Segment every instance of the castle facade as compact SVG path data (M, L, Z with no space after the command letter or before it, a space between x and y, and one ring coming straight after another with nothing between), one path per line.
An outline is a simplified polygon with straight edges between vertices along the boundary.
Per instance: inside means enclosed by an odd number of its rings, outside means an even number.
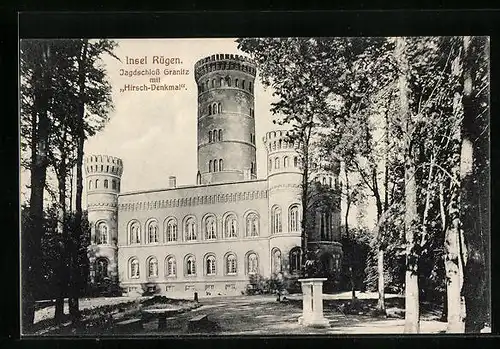
M299 157L293 144L288 143L285 130L268 131L262 139L268 153L267 176L263 179L257 178L254 96L255 64L248 58L240 55L218 54L199 60L195 65L195 77L198 88L198 170L195 184L188 186L176 186L176 177L170 176L167 188L121 193L120 182L124 167L121 159L105 155L88 155L85 160L88 212L91 229L91 244L88 248L91 283L97 284L107 279L119 285L128 294L140 294L145 291L187 296L197 292L201 295L239 295L248 287L252 274L267 277L279 274L286 276L298 275L301 263L301 184L302 177ZM314 227L308 234L308 244L321 251L321 260L333 271L339 271L342 252L340 242L340 204L333 208L316 213ZM338 171L329 173L318 174L318 180L332 187L338 185Z

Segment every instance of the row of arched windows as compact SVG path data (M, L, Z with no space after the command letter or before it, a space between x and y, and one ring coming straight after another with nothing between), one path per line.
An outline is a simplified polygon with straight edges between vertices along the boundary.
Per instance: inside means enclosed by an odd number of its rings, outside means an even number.
M210 160L208 166L208 171L211 172L216 172L223 171L224 167L223 166L223 159L218 159L220 160L214 159L216 160Z
M209 131L208 135L209 143L210 143L223 140L223 131L222 129L218 129L218 130Z
M205 216L202 220L202 227L201 231L204 236L204 240L214 240L222 237L227 239L239 237L239 226L236 214L232 213L228 213L223 216L222 223L222 235L218 230L218 221L215 215L211 214ZM244 217L245 224L244 229L244 236L249 237L255 237L259 236L259 216L254 212L249 212ZM183 237L183 241L199 241L198 230L195 218L191 216L185 219L182 229ZM175 242L180 240L177 221L174 217L166 218L164 226L164 242ZM159 243L158 223L156 220L149 220L146 225L146 243ZM135 220L129 223L128 233L129 239L129 244L141 244L141 227L139 222Z
M275 159L270 158L269 161L269 171L276 170L280 169L281 167L286 168L292 167L291 166L290 162L291 160L289 156L284 156L283 158L277 157L273 158ZM298 156L294 156L293 159L293 167L298 168L299 166L299 160Z
M222 105L220 102L218 103L209 104L208 109L208 115L222 114Z
M269 151L273 151L283 149L291 149L295 148L293 144L293 143L280 139L277 141L270 142L269 141L268 146Z
M328 241L332 240L332 218L331 214L330 214L326 212L317 212L317 222L320 234L321 240L324 241Z
M199 88L199 92L203 92L207 91L211 88L226 87L233 87L233 82L230 76L226 76L226 78L210 79L204 82L200 82ZM234 87L243 89L244 90L248 90L249 92L253 92L253 86L251 81L248 81L236 79L234 81Z
M195 276L198 274L202 274L206 276L214 276L220 274L215 254L209 253L204 256L202 273L199 273L195 256L191 254L184 256L183 273L186 276ZM229 252L224 255L223 275L237 275L239 271L236 253ZM245 256L245 274L251 275L259 273L259 260L257 254L250 250ZM165 258L164 273L165 277L173 278L178 275L176 258L173 256L168 256ZM147 258L145 267L146 271L146 277L150 278L159 277L159 272L158 261L156 257L151 256ZM140 263L138 257L132 257L129 261L129 278L139 278L141 273Z
M299 272L301 268L301 251L300 247L295 247L290 250L289 257L289 272L293 274ZM271 252L271 263L272 273L278 274L283 271L283 257L281 251L277 248L273 248Z
M332 177L330 176L327 177L323 176L324 177L319 177L315 179L324 186L328 186L333 187L334 182ZM335 182L336 186L337 184L337 179Z
M89 190L94 189L100 189L101 183L100 185L101 181L98 179L94 180L96 181L90 180L88 182L88 188ZM111 179L111 189L116 190L120 190L120 181L115 179ZM105 189L109 189L109 180L105 178L102 182L102 188ZM93 187L93 183L95 183L94 185Z
M296 204L294 204L289 207L288 214L288 220L289 218L288 227L288 231L292 232L296 232L300 231L301 220L300 215L299 206ZM280 206L274 205L271 210L271 234L277 234L283 232L282 221L282 211Z

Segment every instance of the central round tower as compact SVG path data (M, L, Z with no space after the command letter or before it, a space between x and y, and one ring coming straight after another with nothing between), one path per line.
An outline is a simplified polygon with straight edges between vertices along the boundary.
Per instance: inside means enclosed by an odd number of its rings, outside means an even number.
M256 67L252 60L241 55L225 54L217 54L199 60L195 65L195 78L198 88L198 184L216 183L255 179L257 171L256 164L254 95L254 82L256 74Z

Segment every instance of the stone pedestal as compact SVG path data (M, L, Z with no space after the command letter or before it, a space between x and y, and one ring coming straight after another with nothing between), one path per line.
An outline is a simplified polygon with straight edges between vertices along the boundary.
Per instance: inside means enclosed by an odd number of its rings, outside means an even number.
M304 326L323 327L329 327L329 322L323 315L323 294L322 290L323 286L323 282L327 280L326 278L312 278L308 279L299 279L302 287L303 301L303 315L298 319L299 323Z

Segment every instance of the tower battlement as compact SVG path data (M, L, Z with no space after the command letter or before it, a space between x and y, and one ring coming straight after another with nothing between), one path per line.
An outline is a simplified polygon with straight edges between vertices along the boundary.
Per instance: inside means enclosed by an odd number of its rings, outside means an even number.
M264 144L266 148L268 154L278 151L286 150L291 151L295 151L298 145L297 142L291 142L288 138L287 130L276 130L267 132L263 139Z
M195 80L198 82L201 77L211 72L220 71L239 71L255 77L256 73L256 66L253 60L245 56L234 54L215 54L204 58L195 63Z
M121 159L113 156L105 155L90 155L85 157L85 171L86 175L99 174L109 174L117 176L121 176L123 172L123 163Z

